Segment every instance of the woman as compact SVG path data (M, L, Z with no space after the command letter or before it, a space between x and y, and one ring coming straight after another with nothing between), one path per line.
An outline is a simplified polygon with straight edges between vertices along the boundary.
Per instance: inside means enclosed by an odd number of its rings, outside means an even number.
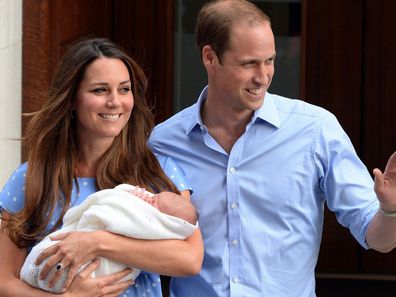
M34 114L27 129L25 146L28 154L28 162L21 165L12 176L0 194L0 208L2 215L2 226L0 236L0 296L52 296L48 293L32 288L19 279L19 272L30 248L47 234L59 228L64 214L69 207L80 204L87 196L95 191L113 187L122 183L134 184L154 192L171 191L180 192L165 174L164 170L180 188L181 194L189 199L189 192L177 167L171 159L157 158L149 151L146 142L153 126L153 117L145 101L146 79L140 67L120 49L107 39L87 39L76 44L67 51L54 76L48 100L40 110ZM67 290L62 296L118 296L123 292L122 296L162 296L158 275L142 272L131 287L131 282L119 281L131 271L127 270L112 275L91 279L90 275L98 266L97 257L103 257L145 270L168 275L188 275L198 273L202 262L203 246L199 230L185 240L169 240L147 241L128 238L104 231L89 232L70 232L51 239L60 241L42 253L37 263L47 259L40 277L44 278L54 267L70 270L65 286ZM81 266L92 260L78 276L73 279L74 274ZM58 279L61 272L56 272L51 282L52 286Z

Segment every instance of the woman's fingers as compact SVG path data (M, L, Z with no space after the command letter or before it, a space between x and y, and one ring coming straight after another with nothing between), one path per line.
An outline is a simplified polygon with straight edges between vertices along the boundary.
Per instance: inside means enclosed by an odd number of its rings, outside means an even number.
M119 282L108 286L104 288L104 292L106 297L116 297L120 295L123 292L130 286L134 284L135 283L131 280L129 280L127 281Z
M126 269L122 271L108 275L95 278L91 278L92 273L99 267L100 263L99 259L95 259L84 267L74 278L70 288L67 288L67 292L70 293L70 296L91 296L114 297L120 296L126 289L134 283L132 280L124 281L120 281L131 272L131 269Z
M36 265L40 265L42 261L43 261L50 256L51 256L57 253L58 249L58 245L56 244L53 245L47 248L42 252L40 254L37 258L35 263Z
M116 294L113 296L118 296L118 295L131 285L134 284L134 281L130 280L120 282L123 278L132 272L132 269L127 268L119 272L111 274L106 276L100 277L101 285L103 289L103 293L104 293L106 297L107 295L112 296L114 295L111 294Z
M53 241L60 241L64 239L69 236L72 232L71 231L69 232L60 233L56 235L50 236L50 239Z
M68 274L64 283L64 289L68 289L70 286L73 280L75 275L77 274L80 267L76 267L75 265L71 265L69 269ZM94 265L94 268L90 268L93 269L88 276L95 270L96 270L99 265L99 261L97 260L92 260L87 266L87 267L92 264ZM83 272L85 270L84 268Z
M118 282L133 271L129 268L125 268L124 270L118 272L105 276L101 277L105 282L105 284L110 284Z
M92 273L99 267L100 263L99 259L95 259L89 263L79 274L81 277L85 278L89 278Z
M37 257L36 262L35 264L38 265L47 258L57 253L59 248L59 245L56 243L51 246L47 248ZM70 232L66 232L54 236L50 236L50 239L53 241L60 241L64 239L70 235L72 233Z
M52 277L48 282L48 286L49 288L53 288L61 278L63 276L64 278L64 274L67 274L68 272L68 270L59 270L54 273Z
M60 254L56 254L53 256L49 257L47 261L45 261L43 267L42 265L41 271L39 277L42 280L46 278L47 278L49 272L56 266L60 263L61 263L62 258ZM65 269L67 265L64 265L63 270Z

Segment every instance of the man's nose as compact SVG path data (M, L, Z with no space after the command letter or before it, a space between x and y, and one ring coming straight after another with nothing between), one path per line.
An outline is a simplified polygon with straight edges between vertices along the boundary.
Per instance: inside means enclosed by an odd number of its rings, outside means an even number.
M270 82L272 70L268 66L264 64L259 64L256 69L255 75L254 78L254 82L261 85L266 85Z

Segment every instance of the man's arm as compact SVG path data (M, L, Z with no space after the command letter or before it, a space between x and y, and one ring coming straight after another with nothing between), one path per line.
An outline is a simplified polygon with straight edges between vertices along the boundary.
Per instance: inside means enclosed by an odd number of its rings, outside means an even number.
M377 168L373 170L375 177L375 191L379 200L381 208L373 218L368 227L366 238L369 247L381 252L390 252L396 245L396 151L390 158L383 173Z

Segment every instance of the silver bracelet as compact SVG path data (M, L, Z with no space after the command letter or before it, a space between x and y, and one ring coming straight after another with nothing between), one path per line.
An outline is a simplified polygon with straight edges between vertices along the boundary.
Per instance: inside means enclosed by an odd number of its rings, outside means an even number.
M390 211L384 210L380 205L380 208L379 208L381 212L384 216L391 217L396 217L396 211Z

